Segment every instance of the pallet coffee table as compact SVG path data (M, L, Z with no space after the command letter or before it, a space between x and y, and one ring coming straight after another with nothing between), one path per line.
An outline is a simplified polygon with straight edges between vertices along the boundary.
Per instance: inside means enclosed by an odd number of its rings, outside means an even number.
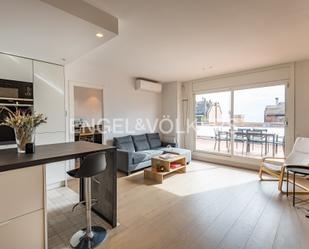
M164 154L165 158L158 156L152 158L152 164L151 168L148 168L144 170L144 178L151 179L161 183L163 182L164 176L174 172L185 173L186 171L187 164L186 163L186 157L184 156L172 154L170 157L166 156L168 154ZM164 171L157 170L161 167L164 167ZM173 165L178 165L174 169Z

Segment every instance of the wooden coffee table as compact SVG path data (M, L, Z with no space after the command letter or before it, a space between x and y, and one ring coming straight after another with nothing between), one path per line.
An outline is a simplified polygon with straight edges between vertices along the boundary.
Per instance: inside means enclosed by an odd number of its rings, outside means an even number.
M185 173L186 171L187 164L186 163L186 157L184 156L178 155L174 155L170 158L162 158L159 156L154 157L150 160L152 160L152 164L151 168L148 168L144 170L144 178L151 179L161 183L163 182L164 176L174 172ZM171 168L171 164L173 164L173 163L182 165L175 168ZM163 166L164 167L164 171L162 172L157 170L159 166Z

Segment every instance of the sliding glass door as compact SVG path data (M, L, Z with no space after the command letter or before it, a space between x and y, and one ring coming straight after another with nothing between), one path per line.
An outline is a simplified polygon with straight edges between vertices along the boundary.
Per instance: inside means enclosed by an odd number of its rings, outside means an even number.
M234 92L234 154L241 156L259 157L268 156L283 156L285 145L285 85L278 85L272 86L236 90Z
M280 85L274 85L262 87L235 89L227 91L207 92L195 95L195 109L196 131L195 145L197 151L203 151L209 153L223 154L248 157L259 158L266 156L283 156L285 148L285 84Z
M195 114L196 120L196 150L209 152L212 153L216 153L231 154L231 139L230 135L231 125L231 91L222 91L220 92L213 92L202 94L196 95L195 99L196 105L196 110Z

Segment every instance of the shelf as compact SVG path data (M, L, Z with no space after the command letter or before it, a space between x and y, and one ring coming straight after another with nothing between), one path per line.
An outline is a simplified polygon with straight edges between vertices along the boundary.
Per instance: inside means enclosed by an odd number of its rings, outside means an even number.
M186 163L186 158L183 156L178 156L173 158L168 159L164 159L157 157L152 158L152 167L144 170L144 176L145 178L152 179L160 183L164 182L163 181L164 176L174 172L185 173L186 171L187 164ZM161 172L157 171L157 167L158 165L163 166L166 170L167 171ZM172 163L178 163L182 165L176 168L172 168L170 167Z
M151 168L148 168L148 170L156 174L165 175L166 175L173 172L178 171L182 169L186 168L186 165L182 165L182 166L172 169L172 168L168 171L160 172Z

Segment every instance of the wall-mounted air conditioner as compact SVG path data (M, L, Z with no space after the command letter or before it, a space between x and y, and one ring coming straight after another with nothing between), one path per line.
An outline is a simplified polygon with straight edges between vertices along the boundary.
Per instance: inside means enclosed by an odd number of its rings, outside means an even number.
M150 92L161 93L162 91L162 85L160 83L156 83L142 79L138 79L136 80L136 84L135 86L136 90L148 91Z

